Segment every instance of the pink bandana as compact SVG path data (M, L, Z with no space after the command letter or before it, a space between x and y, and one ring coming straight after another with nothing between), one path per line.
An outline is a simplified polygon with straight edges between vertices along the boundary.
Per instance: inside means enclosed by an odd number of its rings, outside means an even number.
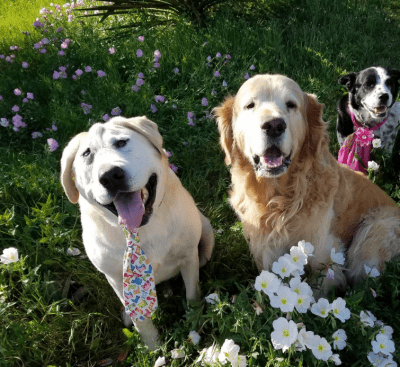
M155 282L153 270L149 260L139 245L139 237L136 229L131 231L126 226L122 226L127 239L127 248L124 254L123 281L123 290L125 305L125 311L130 317L139 321L143 321L147 318L151 318L152 313L157 309L158 303L155 286Z
M349 112L353 123L357 130L352 134L348 136L340 149L338 155L338 162L345 164L355 171L359 171L365 173L365 169L368 165L369 158L371 147L371 143L374 138L374 131L378 129L387 121L387 118L372 128L364 128L356 119L352 112L348 111Z

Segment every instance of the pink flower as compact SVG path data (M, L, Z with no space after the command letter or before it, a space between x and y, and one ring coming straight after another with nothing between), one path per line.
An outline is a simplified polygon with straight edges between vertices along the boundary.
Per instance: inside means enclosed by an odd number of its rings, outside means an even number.
M63 49L67 49L68 48L68 44L66 42L62 42L61 44L61 48Z
M184 141L183 144L184 146L188 146L189 143L186 141Z
M226 59L230 60L231 59L231 55L229 54L227 54L226 57Z
M54 123L52 125L52 129L53 131L57 131L58 129Z
M178 167L173 164L172 165L171 163L169 167L176 173L177 173L178 169Z
M110 118L111 117L107 114L106 113L103 117L103 119L106 123Z
M55 139L51 138L49 138L48 140L47 138L47 143L49 147L51 152L55 151L59 146L59 145Z
M60 73L56 71L54 71L53 74L53 79L56 80L60 77Z
M135 85L133 87L132 85L132 90L136 92L140 91L139 90L139 86Z
M14 112L18 112L19 111L19 107L16 105L15 104L12 108L13 113Z
M155 101L158 102L164 103L165 99L164 96L160 95L158 95L155 97Z
M154 52L154 56L157 58L161 58L161 54L159 50L155 50Z
M33 139L35 139L39 137L43 137L42 133L38 132L34 132L31 134Z
M81 76L83 73L84 72L80 69L77 69L75 72L75 73L77 76Z
M64 56L65 54L65 52L61 50L62 51L58 51L58 53L60 56Z
M93 69L89 66L86 66L85 68L85 72L91 72L92 70Z
M0 100L3 100L3 98L0 94Z
M246 80L250 78L250 76L247 72L244 77Z
M213 75L216 77L220 77L220 75L219 71L215 71Z
M73 75L72 78L73 80L77 80L77 76L75 75Z
M40 50L40 53L44 54L48 51L44 48Z
M160 66L160 64L156 62L155 64L154 62L154 67L157 68L161 67Z
M136 84L139 86L142 86L144 84L144 80L139 78L136 80Z
M5 57L2 53L0 56L0 59L4 59Z
M81 107L83 108L84 114L89 114L92 108L92 105L89 105L85 103L81 103Z
M66 71L66 67L62 66L60 66L59 69L61 72L65 72Z
M136 52L136 56L139 58L143 56L143 51L140 49L139 48Z
M174 68L174 73L177 73L175 74L179 73L179 69L178 68Z
M0 125L4 127L8 127L9 125L9 121L5 118L1 118L0 121Z
M166 154L169 159L172 155L172 153L168 151L166 151Z
M28 99L32 99L33 101L34 97L33 93L29 93L28 91L27 96Z
M45 25L37 20L33 23L33 26L39 28L39 27L43 27Z
M157 108L154 104L151 104L150 109L153 113L156 113L158 109Z
M64 28L60 27L56 30L57 33L58 31L58 33L62 31L63 29Z
M250 70L255 70L255 66L253 64L250 66Z
M122 111L121 110L119 107L115 107L115 108L111 110L111 115L116 116L120 115Z
M115 54L115 48L114 47L110 47L112 48L108 48L110 49L108 50L110 54Z
M218 52L216 55L217 58L221 58L222 57L221 53Z
M45 38L41 40L41 43L44 44L49 44L49 42L50 42L48 38Z
M201 106L207 106L208 104L208 100L206 98L202 98L201 104L203 105Z
M97 72L98 76L101 77L105 77L106 75L106 73L104 71L100 70L98 71Z
M356 141L362 146L367 146L371 143L374 138L374 135L372 131L366 128L357 128L356 133L355 131Z
M14 94L17 96L21 95L22 92L17 88L14 90Z
M29 64L26 62L22 62L22 68L26 68L24 69L28 68Z
M138 75L139 78L144 78L144 75L141 71Z
M142 42L144 41L144 36L139 36L138 39L141 43Z
M26 99L25 97L22 101L23 103L27 103L28 101L27 97Z

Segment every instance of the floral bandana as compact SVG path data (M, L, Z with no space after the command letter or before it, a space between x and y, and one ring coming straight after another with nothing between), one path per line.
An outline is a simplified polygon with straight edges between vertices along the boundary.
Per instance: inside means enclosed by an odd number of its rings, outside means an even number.
M356 119L352 112L348 111L349 112L353 123L356 128L355 132L347 137L338 154L338 162L345 164L355 171L359 171L365 174L365 169L368 165L369 158L371 147L371 143L374 138L374 131L378 129L386 122L387 118L375 126L369 129L361 126L361 125Z
M139 321L143 321L147 318L151 318L152 313L157 309L158 303L155 286L155 282L153 270L150 261L141 248L139 244L139 238L137 229L131 231L126 226L122 226L127 239L127 248L124 254L123 279L123 290L125 306L125 311L131 318Z

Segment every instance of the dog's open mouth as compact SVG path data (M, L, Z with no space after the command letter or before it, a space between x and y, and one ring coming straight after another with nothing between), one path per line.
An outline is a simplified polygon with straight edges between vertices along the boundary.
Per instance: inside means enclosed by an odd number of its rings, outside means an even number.
M387 106L378 106L380 107L368 108L367 108L372 114L378 117L385 117L387 114L388 109Z
M156 196L157 178L157 174L152 174L147 183L142 189L134 192L119 192L112 203L103 206L105 207L118 217L119 223L124 225L131 229L138 228L147 224L152 214L154 201Z
M277 146L273 146L268 148L263 156L257 156L257 155L253 157L255 172L260 176L275 176L283 173L286 168L290 165L291 159L291 154L285 156L281 150Z

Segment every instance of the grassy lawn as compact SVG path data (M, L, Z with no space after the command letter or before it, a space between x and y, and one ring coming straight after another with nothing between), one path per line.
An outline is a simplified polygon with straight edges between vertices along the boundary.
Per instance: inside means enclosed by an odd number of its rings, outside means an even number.
M235 94L247 77L260 73L280 73L293 78L304 91L316 94L325 107L324 119L329 122L332 153L337 154L338 146L335 135L336 103L345 90L336 82L341 75L375 65L399 69L400 51L397 44L400 37L399 1L295 0L259 1L260 8L248 6L241 14L226 6L211 14L206 27L199 28L178 16L174 26L151 29L144 27L132 32L129 38L117 39L103 29L125 23L127 18L112 18L101 24L94 18L75 18L68 23L66 9L61 6L61 20L52 19L54 27L32 27L42 7L57 12L48 2L15 0L0 3L0 133L0 251L10 247L18 248L19 262L0 266L0 366L99 366L103 359L115 366L152 367L159 356L166 356L168 366L194 366L201 350L215 344L221 347L226 339L233 339L250 366L300 366L335 365L332 361L324 362L315 358L310 350L298 353L294 346L287 353L275 349L271 341L272 322L285 314L271 307L267 297L253 288L258 272L251 258L241 227L227 201L230 179L218 141L218 131L210 113L226 96ZM96 121L104 121L119 106L124 117L146 115L158 124L166 149L172 153L170 162L178 167L178 175L202 211L211 221L215 231L216 245L212 259L200 273L202 296L217 292L221 301L213 306L203 301L189 306L185 304L183 284L180 277L158 287L160 308L153 317L164 344L157 352L149 352L134 330L124 329L120 315L120 303L103 275L93 267L83 251L78 207L68 202L59 181L60 159L63 148L74 135L89 128ZM336 352L345 366L370 366L367 356L380 327L366 327L360 320L360 312L368 310L379 320L394 329L393 342L400 346L400 318L399 313L400 265L393 261L379 279L371 278L342 296L351 312L351 318L344 324L331 315L325 319L309 314L293 313L293 318L332 343L332 333L343 328L347 335L347 348ZM394 175L389 157L377 152L376 159L381 168L369 176L399 203L400 199L399 178ZM200 344L194 345L187 338L192 329L201 335ZM185 358L171 359L171 350L183 346ZM60 147L51 152L47 139L55 139ZM17 114L26 126L14 131ZM80 248L81 255L69 256L68 248ZM257 316L254 305L260 305L264 313ZM156 49L162 54L156 65L154 59ZM157 94L165 97L164 103L154 101ZM400 353L396 349L394 360L399 361ZM90 106L89 111L82 108L82 102ZM170 286L174 293L164 297Z

